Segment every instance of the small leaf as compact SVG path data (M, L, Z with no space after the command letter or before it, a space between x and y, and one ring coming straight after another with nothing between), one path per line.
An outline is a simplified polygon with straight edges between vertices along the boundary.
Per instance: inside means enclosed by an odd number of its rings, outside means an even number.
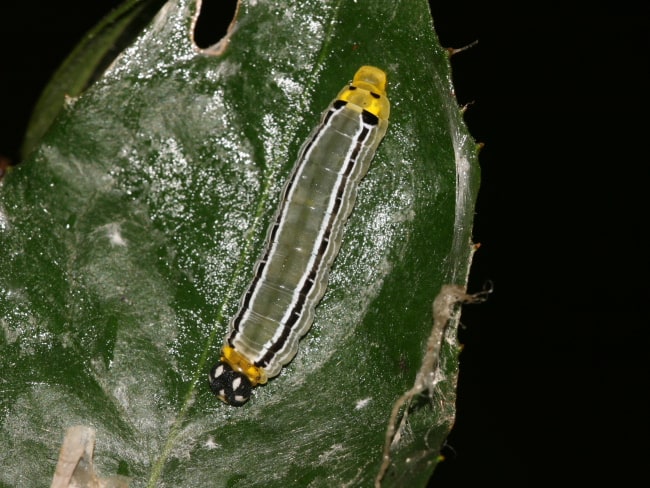
M472 252L471 227L479 175L476 150L452 93L447 52L438 45L427 4L423 0L243 2L223 53L193 47L190 36L197 4L190 0L168 2L159 15L96 83L65 107L30 158L7 176L0 193L0 365L4 374L0 402L1 486L47 486L52 478L60 444L67 427L86 424L96 429L95 468L100 476L129 475L133 486L371 486L379 468L386 429L393 402L414 384L433 322L431 305L444 283L465 286ZM363 183L323 300L293 362L240 409L222 405L209 391L206 374L218 355L230 319L250 280L283 185L301 145L332 98L362 64L373 64L388 72L392 122ZM436 391L414 403L383 486L424 486L436 463L441 446L453 423L457 364L456 320L445 331Z
M154 12L158 10L164 0L127 0L119 7L111 12L94 28L90 31L56 71L37 102L27 128L21 151L22 157L27 157L36 146L63 107L65 97L77 97L94 80L98 78L114 58L152 18Z

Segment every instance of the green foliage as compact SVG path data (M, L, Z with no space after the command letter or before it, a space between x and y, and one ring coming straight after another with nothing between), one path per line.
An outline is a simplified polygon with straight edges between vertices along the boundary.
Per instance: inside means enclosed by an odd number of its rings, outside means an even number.
M132 477L131 486L370 486L380 465L385 431L393 401L413 384L432 324L431 304L443 283L465 284L471 257L471 226L479 175L475 145L466 130L452 91L447 52L439 46L425 0L243 2L230 40L221 56L198 51L191 44L193 0L171 2L88 90L68 103L26 162L8 176L0 192L0 361L3 374L0 402L0 486L47 486L66 427L87 424L98 430L94 461L102 475L120 474ZM217 358L229 320L249 282L283 184L300 147L329 102L362 64L374 64L389 73L390 127L363 183L322 303L294 361L240 409L226 406L215 400L207 385L207 371ZM458 348L453 322L445 335L437 390L415 402L384 486L425 485L453 422Z

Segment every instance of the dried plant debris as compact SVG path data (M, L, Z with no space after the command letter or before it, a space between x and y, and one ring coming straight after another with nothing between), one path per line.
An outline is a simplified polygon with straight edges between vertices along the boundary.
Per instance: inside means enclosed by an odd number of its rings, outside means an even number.
M93 460L93 453L95 445L95 430L87 426L73 426L68 429L65 436L52 482L51 488L128 488L128 478L119 475L108 478L99 478L95 471Z
M423 360L412 387L398 398L393 406L387 427L381 465L375 480L375 488L380 488L383 479L391 463L391 450L396 449L403 434L406 430L410 402L419 395L427 391L433 401L434 390L439 378L437 373L443 336L445 329L452 319L457 319L461 304L478 303L484 301L491 290L488 290L474 294L467 294L462 286L452 285L444 285L433 303L433 325L431 333L427 341L427 348Z

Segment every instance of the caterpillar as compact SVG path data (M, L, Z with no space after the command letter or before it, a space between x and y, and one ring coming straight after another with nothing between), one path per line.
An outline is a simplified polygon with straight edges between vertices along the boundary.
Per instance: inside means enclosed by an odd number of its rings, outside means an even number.
M386 93L386 73L374 66L362 66L323 113L319 125L313 130L301 149L296 163L284 187L279 207L268 231L264 250L255 267L253 280L241 300L239 310L231 320L219 360L211 369L208 376L211 390L222 401L233 406L240 406L247 402L254 387L279 374L283 366L289 363L297 353L299 340L309 329L313 321L315 308L326 290L330 268L339 250L345 223L354 206L359 182L365 175L377 149L387 130L390 106Z

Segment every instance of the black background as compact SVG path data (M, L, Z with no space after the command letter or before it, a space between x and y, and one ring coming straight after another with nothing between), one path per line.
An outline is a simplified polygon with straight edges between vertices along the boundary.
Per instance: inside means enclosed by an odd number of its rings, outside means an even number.
M589 11L568 12L565 5L555 11L543 11L531 4L521 7L463 1L432 3L434 22L443 46L458 48L479 40L477 46L451 57L458 103L469 105L465 118L474 137L485 145L481 153L482 181L475 223L474 240L481 243L470 277L469 291L478 291L491 281L495 290L485 304L466 307L463 314L461 370L456 425L444 450L446 458L433 475L431 487L491 486L516 487L563 485L630 486L647 458L648 413L647 329L650 325L647 247L646 243L648 178L648 18L625 5L617 4L620 16L591 6ZM52 72L89 29L120 1L64 1L54 2L2 2L0 10L0 154L15 161L30 111Z

